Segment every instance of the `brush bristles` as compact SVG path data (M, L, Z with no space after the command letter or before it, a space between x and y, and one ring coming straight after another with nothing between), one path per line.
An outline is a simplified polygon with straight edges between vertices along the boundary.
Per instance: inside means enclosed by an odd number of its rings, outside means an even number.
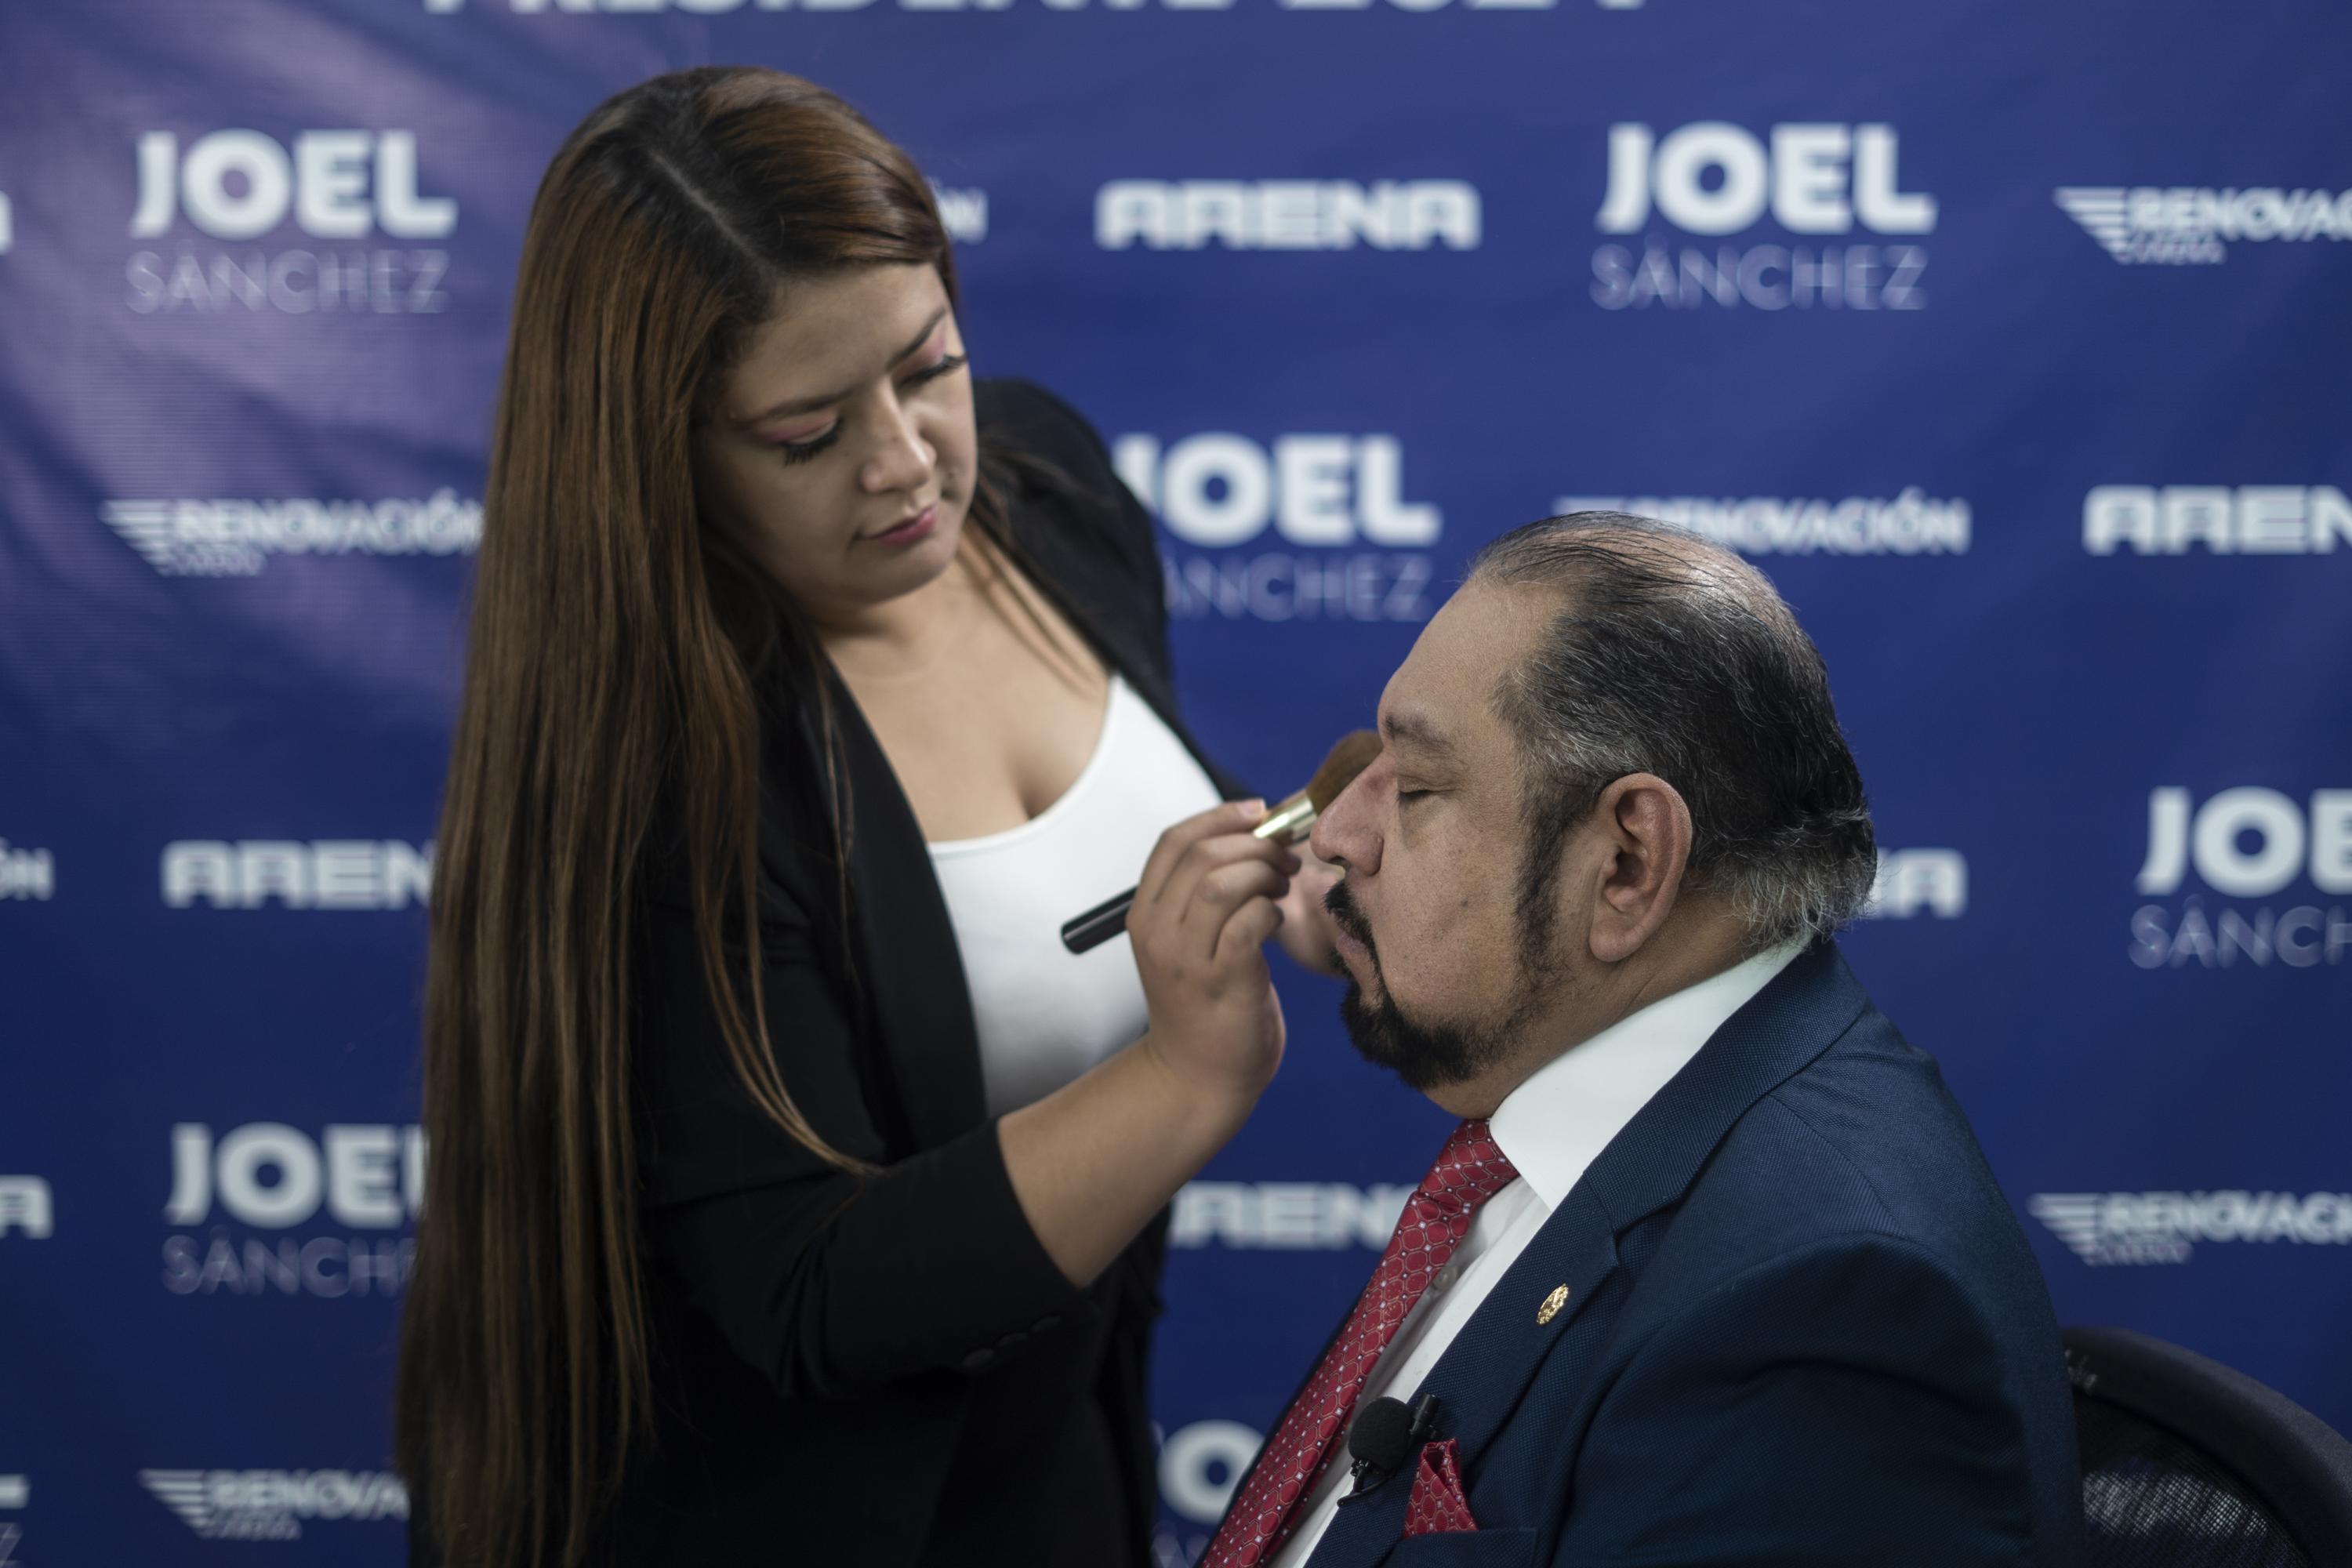
M1334 745L1307 787L1307 798L1318 815L1329 805L1379 754L1383 747L1380 737L1374 731L1360 730L1345 735Z

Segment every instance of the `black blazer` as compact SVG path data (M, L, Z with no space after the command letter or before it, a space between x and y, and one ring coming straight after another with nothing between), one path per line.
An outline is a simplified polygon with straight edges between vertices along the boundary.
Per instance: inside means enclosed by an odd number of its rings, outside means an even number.
M700 972L688 900L675 862L649 867L635 1046L644 1222L656 1306L656 1438L615 1496L603 1555L614 1563L920 1564L1006 1560L1030 1564L1144 1563L1156 1496L1144 1373L1165 1235L1165 1214L1088 1289L1071 1288L1047 1257L1017 1205L983 1095L976 1033L952 929L917 821L878 743L828 665L854 827L844 929L811 696L765 681L759 903L768 1037L788 1090L824 1139L882 1168L862 1180L819 1163L753 1107L728 1064ZM1018 559L1096 649L1167 722L1229 799L1253 794L1204 756L1174 704L1161 570L1150 518L1115 475L1100 436L1066 404L1031 384L996 381L975 389L983 447L1043 457L1072 483L1025 480L1010 497Z

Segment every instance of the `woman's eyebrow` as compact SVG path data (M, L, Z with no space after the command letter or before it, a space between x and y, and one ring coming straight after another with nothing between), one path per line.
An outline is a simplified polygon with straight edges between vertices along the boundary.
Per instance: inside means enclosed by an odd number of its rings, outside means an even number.
M845 389L818 395L788 400L758 414L736 420L738 426L748 428L778 418L812 411L845 400L852 389ZM930 336L947 314L947 308L942 306L927 322L910 342L892 355L887 363L895 365L916 353Z

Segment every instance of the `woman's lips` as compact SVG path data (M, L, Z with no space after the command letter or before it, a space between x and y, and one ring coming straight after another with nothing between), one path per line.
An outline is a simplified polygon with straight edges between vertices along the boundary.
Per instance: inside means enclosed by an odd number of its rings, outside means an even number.
M915 517L877 534L867 536L876 542L895 546L910 544L927 537L935 530L938 519L937 504L926 508Z

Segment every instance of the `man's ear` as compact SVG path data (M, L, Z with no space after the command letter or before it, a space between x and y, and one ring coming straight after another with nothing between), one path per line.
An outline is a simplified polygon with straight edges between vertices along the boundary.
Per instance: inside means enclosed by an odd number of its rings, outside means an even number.
M1680 890L1692 844L1692 821L1686 803L1673 786L1653 773L1634 773L1618 779L1602 791L1591 818L1599 835L1602 863L1594 889L1588 942L1594 959L1606 963L1619 963L1639 952L1671 914Z

